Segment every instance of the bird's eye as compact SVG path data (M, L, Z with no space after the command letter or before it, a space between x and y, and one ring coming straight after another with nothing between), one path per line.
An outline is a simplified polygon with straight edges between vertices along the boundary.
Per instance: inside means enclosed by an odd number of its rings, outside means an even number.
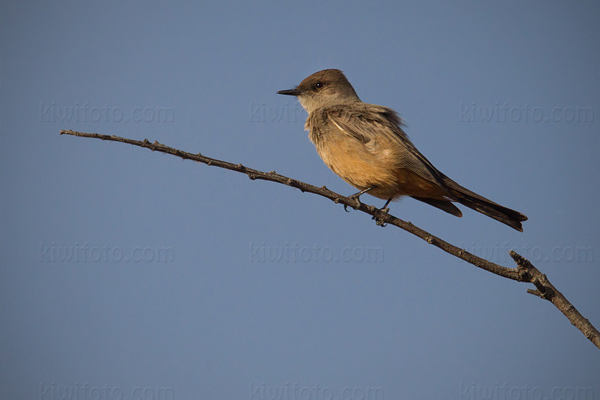
M321 88L325 85L321 82L316 82L315 85L316 88Z

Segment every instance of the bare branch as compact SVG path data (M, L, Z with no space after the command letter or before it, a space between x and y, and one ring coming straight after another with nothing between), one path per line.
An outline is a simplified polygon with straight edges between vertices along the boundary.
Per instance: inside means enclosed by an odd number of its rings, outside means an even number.
M422 239L436 247L477 267L505 278L521 282L531 283L537 288L526 290L530 293L549 301L565 315L574 326L578 329L593 343L600 349L600 332L586 319L575 308L549 281L545 275L532 265L529 261L512 250L510 254L517 264L517 268L507 268L486 260L449 243L408 222L395 217L372 206L334 192L324 187L319 187L291 178L278 174L274 171L265 172L246 167L241 164L236 164L208 157L198 153L194 154L170 147L157 142L152 143L147 140L140 141L112 135L106 135L94 133L86 133L69 130L62 130L60 134L105 140L125 143L177 156L186 159L246 174L252 181L257 179L274 182L298 188L303 192L307 192L319 195L329 199L338 204L348 206L375 217L378 225L389 224L402 229Z

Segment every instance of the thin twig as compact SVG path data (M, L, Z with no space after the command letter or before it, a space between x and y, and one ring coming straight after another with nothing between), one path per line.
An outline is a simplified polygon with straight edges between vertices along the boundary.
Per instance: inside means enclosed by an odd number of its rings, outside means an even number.
M574 326L578 329L593 343L600 349L600 332L586 319L575 308L549 281L545 276L527 260L512 250L510 254L517 264L517 268L507 268L486 260L449 243L408 222L395 217L372 206L334 192L324 187L319 187L291 178L278 174L274 171L265 172L250 168L240 164L236 164L205 156L199 153L190 153L155 142L134 140L112 135L106 135L94 133L86 133L69 130L62 130L60 134L105 140L125 143L177 156L182 158L196 161L206 164L246 174L252 181L256 179L275 182L297 188L304 192L308 192L322 196L342 205L348 206L375 217L379 225L388 224L402 229L418 237L448 253L482 269L505 278L534 284L536 290L528 289L528 292L549 301L565 315Z

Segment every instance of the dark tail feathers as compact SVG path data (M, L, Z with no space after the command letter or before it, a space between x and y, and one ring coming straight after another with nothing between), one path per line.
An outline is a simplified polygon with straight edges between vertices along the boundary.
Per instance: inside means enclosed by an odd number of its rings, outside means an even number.
M448 192L450 198L470 208L499 221L519 231L523 231L521 222L527 220L526 216L514 210L505 207L491 201L461 186L446 176L442 176L442 184ZM412 197L458 217L462 216L461 211L452 204L450 200L443 200L419 197Z
M528 219L525 215L517 211L507 208L489 200L461 186L449 178L444 175L443 183L453 199L466 206L510 226L515 229L522 232L523 230L521 222Z

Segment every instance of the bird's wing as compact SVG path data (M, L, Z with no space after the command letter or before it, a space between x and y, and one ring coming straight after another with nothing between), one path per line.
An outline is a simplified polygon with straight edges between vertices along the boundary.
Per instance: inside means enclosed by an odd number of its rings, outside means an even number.
M382 145L392 142L397 144L399 167L406 168L427 180L443 185L445 176L435 168L427 158L419 152L402 129L403 124L401 119L394 110L381 106L363 103L354 103L328 107L322 111L322 117L326 123L331 123L351 138L361 141L371 152L375 153L382 150Z

